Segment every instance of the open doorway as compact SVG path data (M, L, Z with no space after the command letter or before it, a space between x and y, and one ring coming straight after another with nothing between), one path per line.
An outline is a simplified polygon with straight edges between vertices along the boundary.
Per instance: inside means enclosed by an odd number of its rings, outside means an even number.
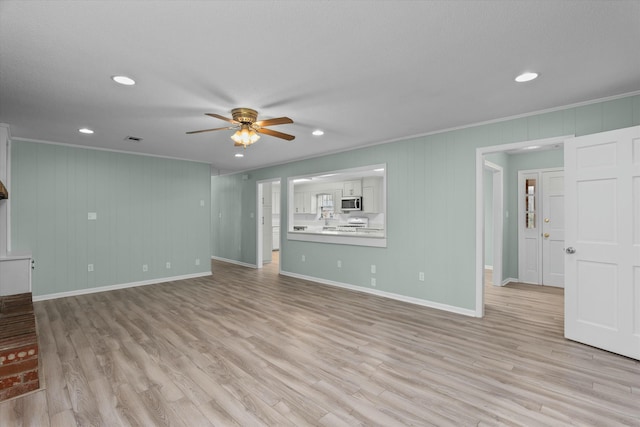
M485 159L484 164L484 253L484 268L491 273L484 278L491 276L491 283L497 286L502 286L503 234L503 187L504 183L502 167Z
M527 150L534 146L536 150L542 150L562 147L565 139L573 136L569 135L532 141L526 141L515 143L478 148L476 152L476 305L475 316L484 317L485 285L485 267L487 238L485 218L487 198L485 194L486 189L485 182L485 174L487 170L486 162L491 159L490 165L496 159L502 157L507 158L510 154L530 152L533 156L533 151ZM512 273L514 261L512 257L517 257L517 244L514 248L509 237L517 233L517 227L513 224L517 223L517 208L511 207L505 203L504 207L498 210L504 221L501 228L507 240L502 240L504 248L499 260L500 264L499 280L493 280L494 285L502 285L512 279L518 273ZM511 182L505 171L503 175L504 195L515 183ZM497 238L495 228L490 236L494 244ZM496 274L496 260L492 259L493 273ZM490 203L495 202L492 197Z
M280 223L281 202L280 179L261 181L257 182L257 198L256 202L257 210L257 223L256 268L262 268L266 265L279 270L281 230Z

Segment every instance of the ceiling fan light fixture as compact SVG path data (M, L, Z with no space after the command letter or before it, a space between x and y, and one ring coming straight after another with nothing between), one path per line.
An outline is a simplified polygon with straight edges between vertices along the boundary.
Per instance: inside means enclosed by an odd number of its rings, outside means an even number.
M241 128L232 135L231 138L236 144L240 144L245 147L252 144L256 142L261 137L247 124L242 124Z

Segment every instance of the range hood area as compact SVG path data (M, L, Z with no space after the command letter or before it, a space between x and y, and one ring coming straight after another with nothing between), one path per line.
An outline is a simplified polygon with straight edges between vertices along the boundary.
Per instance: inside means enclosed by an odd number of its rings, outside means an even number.
M2 182L1 180L0 182L0 199L8 199L8 191Z

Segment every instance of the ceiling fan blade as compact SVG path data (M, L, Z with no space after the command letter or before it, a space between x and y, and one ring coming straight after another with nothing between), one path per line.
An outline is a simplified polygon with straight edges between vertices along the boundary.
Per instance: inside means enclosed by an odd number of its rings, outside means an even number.
M193 131L186 132L186 134L193 134L206 132L222 130L228 130L238 128L235 126L229 126L231 127L226 127L218 128L208 129Z
M238 124L240 123L235 120L213 113L205 113L205 115L229 122L234 124Z
M295 136L276 131L266 128L257 128L256 132L264 134L283 139L290 141L296 138L295 137Z
M281 118L276 118L263 120L256 122L255 125L262 127L266 126L270 126L284 124L288 124L293 123L293 120L287 117L279 117Z

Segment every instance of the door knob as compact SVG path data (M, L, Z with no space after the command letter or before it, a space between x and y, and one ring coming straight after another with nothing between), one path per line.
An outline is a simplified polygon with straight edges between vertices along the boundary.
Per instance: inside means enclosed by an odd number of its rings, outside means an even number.
M565 249L565 252L568 254L574 254L576 251L576 249L572 247L569 247Z
M545 223L549 223L550 219L549 218L545 218L544 221Z
M544 236L546 238L548 238L550 236L549 233L544 233L543 237Z

